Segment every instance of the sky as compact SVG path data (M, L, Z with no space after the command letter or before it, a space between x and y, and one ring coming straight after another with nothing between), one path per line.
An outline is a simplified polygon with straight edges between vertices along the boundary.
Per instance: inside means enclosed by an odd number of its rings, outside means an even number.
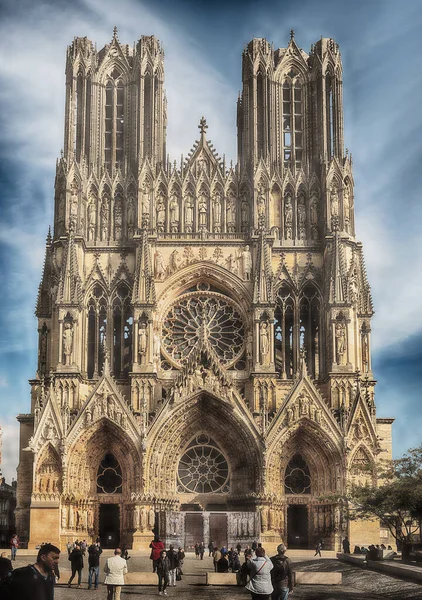
M208 135L220 155L236 162L236 99L241 86L241 55L244 45L254 37L265 37L277 47L285 47L294 28L296 43L306 51L321 37L333 37L340 45L344 71L345 143L353 154L357 238L363 242L367 269L376 311L372 332L373 368L378 384L376 390L377 417L395 417L393 432L394 456L400 456L409 448L422 444L422 281L420 277L422 246L421 160L422 156L422 71L420 67L420 32L422 28L422 6L419 0L287 0L204 2L200 0L75 0L66 3L60 0L0 0L0 284L0 423L3 429L3 471L9 481L15 476L18 459L18 427L16 414L30 412L29 380L35 376L37 361L37 327L34 310L42 269L46 235L53 218L55 164L63 144L65 51L75 36L86 36L97 44L98 50L112 39L113 26L117 25L120 42L132 44L143 35L156 35L165 48L165 84L168 100L168 127L167 146L172 160L188 153L198 135L199 118L204 115L209 126Z

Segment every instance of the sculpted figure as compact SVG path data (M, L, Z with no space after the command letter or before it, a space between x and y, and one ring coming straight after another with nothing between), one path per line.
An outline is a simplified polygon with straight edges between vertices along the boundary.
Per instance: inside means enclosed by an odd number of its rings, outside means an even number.
M306 214L305 199L303 195L300 195L297 209L298 215L298 229L299 239L304 239L306 236Z
M189 193L185 199L185 231L189 233L192 232L193 226L193 215L194 203L192 198Z
M170 256L169 267L170 273L174 273L178 270L180 263L180 258L177 249L175 249Z
M108 234L109 212L109 200L107 195L105 194L102 201L101 206L100 216L101 220L101 240L108 240Z
M251 255L248 244L243 251L242 254L242 262L244 278L245 280L250 281L252 272L252 259Z
M144 181L141 187L141 204L142 214L149 214L150 210L150 197L149 199L150 193L149 187L147 181Z
M350 218L350 209L349 188L345 186L343 193L343 204L344 224L344 228L346 232L349 232Z
M169 206L170 214L170 224L172 232L178 232L179 228L180 213L179 206L179 199L174 193L171 197Z
M63 352L65 360L65 365L71 365L71 357L73 346L73 330L72 325L69 321L64 324L63 339Z
M228 232L234 232L236 223L236 210L234 193L230 190L227 200L226 216L227 228Z
M138 342L138 348L141 361L141 364L145 364L146 360L147 346L148 336L147 331L147 327L146 323L140 323L139 327Z
M67 527L67 519L68 515L67 506L63 506L61 510L61 525L62 529L66 529Z
M135 215L134 200L133 196L129 196L127 202L127 220L128 234L132 236L134 231Z
M164 232L165 222L165 206L163 200L163 196L161 192L158 198L157 207L156 211L157 219L157 229L160 233Z
M339 215L339 202L337 189L334 185L331 189L331 194L330 198L331 206L331 216L336 217L340 216Z
M346 349L346 336L345 327L344 323L337 323L335 327L336 354L336 361L338 365L344 364L345 353Z
M115 199L114 218L115 239L118 240L122 238L122 207L121 198L119 197Z
M310 215L311 225L316 226L318 225L318 199L314 192L311 198L310 205Z
M90 509L88 511L88 527L90 530L93 529L94 525L93 511L94 510Z
M141 531L143 531L146 529L148 521L148 512L146 508L144 507L142 507L141 512L141 518L140 523Z
M74 529L75 523L75 515L73 506L69 506L69 529Z
M369 353L368 334L364 333L362 337L362 362L364 369L363 367L364 372L368 372L369 358Z
M88 235L88 240L93 240L95 236L96 216L96 205L95 198L91 197L88 205L87 212Z
M203 229L207 227L207 201L205 195L201 195L198 207L199 215L199 224L200 228L204 228Z
M135 530L138 530L140 525L140 511L139 506L135 506L133 516L133 525Z
M156 331L154 334L153 344L154 348L154 355L156 359L159 359L160 358L161 346L161 341L159 333Z
M267 365L269 362L269 351L270 353L269 338L268 323L264 321L261 325L260 330L260 341L261 363L263 365Z
M265 213L265 197L264 190L261 186L258 190L257 206L258 214L259 216L263 216Z
M148 524L151 529L155 526L155 512L153 508L152 507L149 509L148 516Z
M284 217L285 221L284 223L285 227L285 234L287 239L292 239L292 225L293 217L292 200L290 195L287 195L285 199Z
M158 251L156 251L154 257L154 266L155 276L157 280L161 280L164 278L165 272L164 262L162 254Z

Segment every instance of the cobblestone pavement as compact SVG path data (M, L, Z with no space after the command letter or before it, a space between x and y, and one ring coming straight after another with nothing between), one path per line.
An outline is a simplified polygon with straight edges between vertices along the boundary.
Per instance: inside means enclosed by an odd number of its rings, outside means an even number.
M291 598L299 600L422 600L422 585L402 580L382 574L364 570L355 566L342 563L333 558L325 558L317 560L297 558L293 558L295 570L324 571L335 571L343 573L343 584L339 586L297 586ZM249 600L250 595L245 589L232 586L226 588L205 586L205 573L212 569L212 559L206 556L202 562L188 553L183 569L185 574L182 582L178 582L177 587L168 589L168 598L176 600L219 600L236 598ZM56 588L54 600L106 600L106 587L101 583L99 590L87 590L87 567L83 572L83 580L82 589L77 589L75 585L70 589L63 580ZM157 589L151 586L132 586L123 588L120 600L151 600L159 596ZM151 564L147 556L133 555L128 563L129 571L150 571ZM15 563L15 568L34 562L35 557L21 557ZM62 556L60 563L61 569L69 569L69 564L66 556ZM104 580L103 565L106 557L103 558L100 570L102 582Z

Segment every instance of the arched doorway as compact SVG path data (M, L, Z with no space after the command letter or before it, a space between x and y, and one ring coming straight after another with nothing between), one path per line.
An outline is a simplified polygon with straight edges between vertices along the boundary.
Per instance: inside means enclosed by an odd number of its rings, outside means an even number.
M290 460L286 468L284 481L285 493L289 495L289 502L287 510L287 543L289 548L307 548L309 544L309 536L308 507L307 503L311 489L311 479L309 467L307 463L300 453L296 453Z

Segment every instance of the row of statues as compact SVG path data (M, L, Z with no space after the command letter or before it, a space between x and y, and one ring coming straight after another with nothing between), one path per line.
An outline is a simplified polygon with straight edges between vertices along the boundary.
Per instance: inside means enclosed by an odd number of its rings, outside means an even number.
M93 529L94 525L94 513L92 508L86 508L76 507L72 505L64 505L61 509L61 526L62 530L78 530L87 532Z

